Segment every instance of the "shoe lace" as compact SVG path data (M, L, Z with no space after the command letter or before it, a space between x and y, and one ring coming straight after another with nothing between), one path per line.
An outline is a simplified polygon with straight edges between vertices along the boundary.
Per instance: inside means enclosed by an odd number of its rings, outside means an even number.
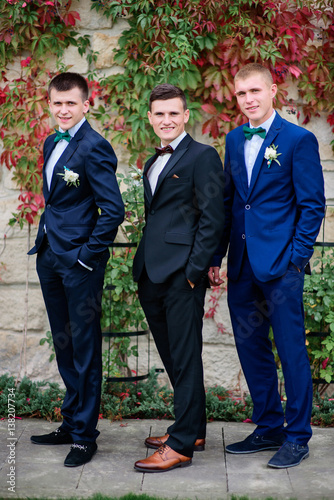
M81 445L77 443L75 443L71 445L71 449L78 449L80 450L85 451L87 450L87 446L85 445Z
M161 456L162 455L167 451L168 447L169 449L168 445L164 444L158 448L158 452Z

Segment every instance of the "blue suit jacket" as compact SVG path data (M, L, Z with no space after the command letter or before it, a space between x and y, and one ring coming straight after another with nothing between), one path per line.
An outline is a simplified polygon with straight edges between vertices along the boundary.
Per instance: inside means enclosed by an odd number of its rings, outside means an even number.
M301 270L307 264L313 252L313 246L319 231L324 214L325 199L323 175L319 157L317 140L312 133L283 119L277 114L259 152L253 169L250 186L248 188L246 168L244 158L244 140L243 125L227 134L225 164L226 183L225 192L225 227L220 246L211 265L219 266L229 247L228 262L228 275L230 279L237 280L240 273L245 244L254 275L261 281L265 282L282 276L286 271L290 261ZM273 160L269 169L264 157L265 149L273 144L277 147L279 164Z
M54 141L55 133L48 137L44 143L43 191L45 202L45 210L41 217L35 245L28 253L33 254L39 251L44 237L44 226L46 226L48 239L53 252L57 255L64 265L70 268L80 259L84 263L94 268L94 262L108 247L113 241L117 232L118 225L122 223L124 216L124 207L115 175L117 160L111 145L85 121L70 142L56 164L54 169L50 191L48 190L45 173L45 167L55 145ZM79 187L69 186L59 174L64 174L64 166L79 174Z

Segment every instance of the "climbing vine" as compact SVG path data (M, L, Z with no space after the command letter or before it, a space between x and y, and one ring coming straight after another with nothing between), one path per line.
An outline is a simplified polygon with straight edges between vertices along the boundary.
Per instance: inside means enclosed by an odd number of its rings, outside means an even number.
M166 2L162 0L102 0L93 3L93 7L115 20L120 16L127 16L130 28L124 31L120 39L120 48L115 55L115 61L124 68L124 72L103 81L101 94L109 112L104 112L101 105L98 116L114 142L125 142L139 165L147 154L152 133L145 119L149 92L154 85L167 81L183 88L189 96L194 120L202 120L202 133L211 135L217 148L223 156L226 134L245 120L238 110L233 91L233 77L241 66L248 62L262 62L270 69L279 88L276 106L289 105L291 113L298 113L303 124L308 123L312 116L317 116L325 110L329 124L334 128L334 14L326 1L284 0L273 1L259 0L216 1L212 0L178 0ZM296 84L300 98L297 103L291 100L286 92L290 81ZM204 121L199 109L205 114Z
M141 167L153 141L153 133L146 118L148 97L153 85L167 81L183 88L187 94L193 124L201 122L203 133L212 137L219 152L223 155L226 134L245 120L237 108L233 90L233 76L244 63L258 60L269 67L279 88L276 106L288 105L291 113L297 114L304 125L324 111L334 132L334 15L326 0L237 0L233 2L226 0L92 0L92 8L115 21L125 15L130 27L122 33L114 58L116 64L123 67L123 71L107 78L94 79L91 72L89 79L99 104L92 113L100 123L107 138L114 144L122 144L131 152L131 160ZM19 206L11 222L34 222L43 206L41 193L42 173L42 145L50 130L46 91L47 82L55 72L66 69L62 63L63 51L71 45L77 46L80 54L87 53L92 71L94 59L89 51L89 36L79 36L75 29L79 14L71 9L71 0L5 0L1 2L0 53L1 80L0 85L0 114L1 136L4 147L0 162L13 171L13 178L20 189ZM287 90L292 81L297 88L299 97L296 103L289 96Z
M1 2L0 11L1 22L0 35L0 59L1 81L0 99L1 109L0 121L1 127L1 138L4 146L0 162L13 172L13 180L20 189L19 205L9 224L18 222L22 228L24 222L33 223L45 204L41 194L43 157L42 152L44 140L50 133L50 126L46 88L52 74L63 67L61 61L65 49L71 45L77 46L80 53L84 53L89 43L88 37L77 37L73 27L80 14L71 10L71 1L49 0L6 0Z

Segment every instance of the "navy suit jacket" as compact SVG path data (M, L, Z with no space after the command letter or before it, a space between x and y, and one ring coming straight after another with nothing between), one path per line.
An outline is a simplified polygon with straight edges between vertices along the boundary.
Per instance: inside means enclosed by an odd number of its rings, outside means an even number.
M118 225L122 223L124 216L124 207L115 175L117 160L111 145L85 121L70 142L56 164L54 169L50 191L48 189L45 173L45 167L55 145L54 140L56 133L46 139L44 146L43 191L45 202L45 210L41 217L35 245L28 253L32 254L37 253L43 241L45 225L47 232L48 240L52 250L67 268L71 268L79 259L84 263L94 268L94 263L113 241L117 232ZM64 174L64 166L79 174L79 187L72 185L68 186L60 174Z
M138 281L145 266L150 280L155 283L163 283L176 271L184 269L187 279L194 283L206 278L211 259L218 244L224 225L224 209L223 196L224 176L222 164L217 152L213 147L196 142L188 134L174 151L160 175L153 197L147 176L147 172L156 159L157 154L150 158L145 165L143 177L144 185L146 221L142 238L135 256L133 271L135 281Z
M220 246L211 264L219 267L229 245L228 262L228 275L230 279L237 280L240 273L245 245L253 271L258 280L265 282L282 276L291 262L300 269L304 268L313 253L313 246L319 231L324 214L325 201L324 194L324 182L316 138L312 133L283 119L277 113L257 157L252 173L250 186L248 187L244 153L245 138L243 132L243 125L227 134L225 164L226 185L225 192L225 227ZM279 164L273 160L269 169L264 156L266 148L273 144L277 147Z

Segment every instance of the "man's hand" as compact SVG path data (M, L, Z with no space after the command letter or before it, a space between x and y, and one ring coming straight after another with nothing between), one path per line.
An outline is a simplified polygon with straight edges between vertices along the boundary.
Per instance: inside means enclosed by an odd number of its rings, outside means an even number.
M211 286L218 286L222 284L223 283L223 279L220 278L219 273L220 269L217 265L217 267L210 267L208 274L209 281Z

